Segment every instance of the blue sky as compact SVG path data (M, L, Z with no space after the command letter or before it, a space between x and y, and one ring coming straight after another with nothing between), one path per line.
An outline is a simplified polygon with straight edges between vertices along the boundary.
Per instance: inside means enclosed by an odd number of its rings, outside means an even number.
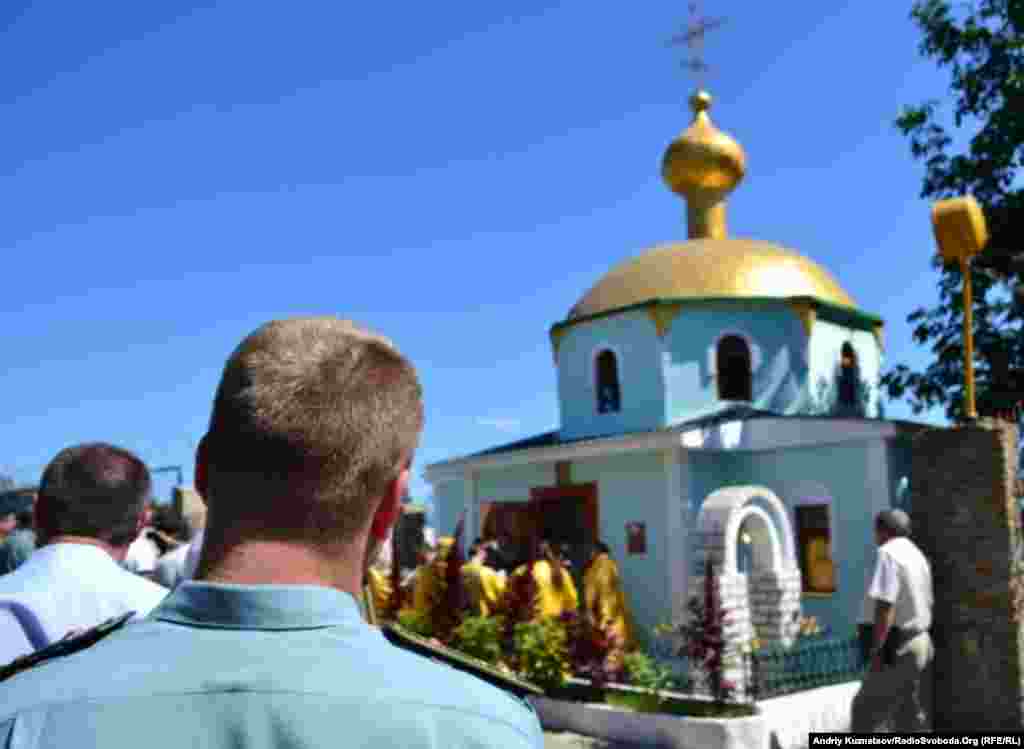
M694 87L666 42L688 19L687 3L461 3L456 5L316 2L268 3L8 2L0 5L0 94L4 138L0 153L0 242L6 266L0 312L4 321L0 469L31 482L60 448L78 441L105 440L131 447L154 466L183 465L188 478L223 361L242 337L268 319L303 314L335 314L360 320L392 337L419 367L427 398L427 425L416 467L555 427L558 415L548 330L611 265L654 244L685 237L684 205L660 183L659 164L665 145L690 123L687 100ZM729 202L730 233L781 242L829 268L862 308L886 318L887 362L926 363L904 320L909 311L936 298L929 205L918 198L922 170L891 123L903 105L945 95L947 76L919 57L909 2L751 3L723 0L704 9L729 21L706 42L714 120L748 151L748 176ZM167 496L174 475L158 476L158 494ZM424 498L429 488L418 476L413 493ZM888 414L910 417L898 404Z

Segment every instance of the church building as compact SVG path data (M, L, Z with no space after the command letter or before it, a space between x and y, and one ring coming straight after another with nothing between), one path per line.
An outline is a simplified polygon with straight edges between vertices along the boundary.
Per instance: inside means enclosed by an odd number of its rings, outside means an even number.
M666 150L661 171L667 186L687 201L688 239L655 246L610 268L550 330L560 409L560 429L428 466L441 533L450 533L464 511L467 537L497 537L520 549L537 534L564 545L578 571L596 538L611 546L641 634L680 615L703 553L696 524L706 498L729 486L768 491L787 517L778 529L788 533L802 582L800 609L844 636L856 625L873 548L873 515L904 500L910 464L910 438L924 426L883 419L878 383L883 353L883 320L863 310L825 269L794 251L769 241L728 237L725 199L744 177L746 155L738 143L711 123L711 97L702 91L691 98L694 121ZM752 538L740 528L732 558L745 573L759 556L744 547Z

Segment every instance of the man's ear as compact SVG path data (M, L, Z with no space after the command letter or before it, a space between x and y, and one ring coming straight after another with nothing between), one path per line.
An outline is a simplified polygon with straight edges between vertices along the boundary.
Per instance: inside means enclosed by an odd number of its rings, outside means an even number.
M402 512L402 499L405 495L408 486L410 471L406 467L388 487L372 519L370 533L373 539L382 542L387 540L392 529Z
M208 504L207 495L208 466L207 461L207 438L204 434L198 445L195 458L194 485L195 489L206 504Z

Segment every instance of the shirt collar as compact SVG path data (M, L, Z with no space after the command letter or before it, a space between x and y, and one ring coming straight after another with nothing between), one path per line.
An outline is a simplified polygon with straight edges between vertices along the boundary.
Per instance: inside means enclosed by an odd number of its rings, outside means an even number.
M193 626L230 629L281 630L313 629L340 626L366 626L354 597L350 594L326 587L311 585L245 585L214 583L199 581L186 581L177 587L152 613L150 618Z
M36 549L32 554L42 559L51 559L60 564L93 565L111 566L120 568L115 559L104 549L92 544L68 542L60 542L45 545Z

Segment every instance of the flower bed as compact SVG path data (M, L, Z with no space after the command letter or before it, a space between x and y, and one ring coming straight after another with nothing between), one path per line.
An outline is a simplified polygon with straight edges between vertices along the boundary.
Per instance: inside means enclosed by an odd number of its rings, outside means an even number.
M530 697L545 731L565 731L603 740L656 745L681 749L722 749L739 746L749 749L768 749L770 732L766 721L752 705L725 705L728 718L721 715L722 707L705 700L675 693L664 693L656 700L646 691L626 686L610 684L600 688L579 680L572 680L569 684L542 697Z

